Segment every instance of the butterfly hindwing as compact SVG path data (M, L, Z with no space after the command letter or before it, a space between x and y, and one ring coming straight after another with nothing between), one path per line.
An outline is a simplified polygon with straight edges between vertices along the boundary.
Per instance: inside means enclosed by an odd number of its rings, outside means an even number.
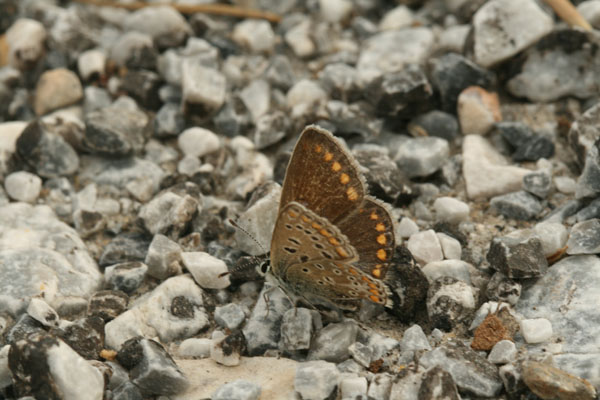
M316 259L324 259L354 261L358 258L356 251L350 244L348 239L337 227L333 225L325 218L319 216L299 203L291 202L281 209L275 226L271 248L271 261L273 273L279 277L285 275L285 269L290 265L303 263Z

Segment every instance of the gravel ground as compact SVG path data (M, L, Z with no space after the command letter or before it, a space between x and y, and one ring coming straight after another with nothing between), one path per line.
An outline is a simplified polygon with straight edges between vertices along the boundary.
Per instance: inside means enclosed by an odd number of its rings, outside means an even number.
M193 399L234 400L269 399L596 399L600 381L600 101L600 1L546 2L531 0L255 0L217 5L200 0L178 1L172 4L90 1L1 0L0 5L0 398L73 399ZM314 124L334 134L356 160L371 195L388 204L394 255L384 279L394 303L390 309L364 300L353 312L297 301L267 283L257 269L271 243L286 169L294 146L306 126Z

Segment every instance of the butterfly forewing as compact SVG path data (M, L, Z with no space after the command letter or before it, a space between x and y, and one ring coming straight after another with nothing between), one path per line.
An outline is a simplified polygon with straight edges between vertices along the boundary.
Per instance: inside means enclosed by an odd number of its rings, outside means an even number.
M353 261L358 259L356 251L350 244L348 239L337 227L333 225L325 218L319 216L299 203L291 202L281 209L274 229L271 247L271 262L274 274L279 277L284 276L286 268L294 264L300 264L316 259L323 259Z
M358 171L358 165L343 145L328 132L315 126L309 126L303 132L297 143L287 168L281 196L280 210L290 202L295 201L305 206L318 215L325 216L333 224L347 215L362 202L365 192L364 180Z

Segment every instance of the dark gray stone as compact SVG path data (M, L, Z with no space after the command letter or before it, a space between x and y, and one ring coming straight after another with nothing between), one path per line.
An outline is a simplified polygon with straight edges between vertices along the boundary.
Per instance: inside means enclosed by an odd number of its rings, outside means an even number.
M166 103L160 108L155 117L154 122L154 135L158 137L173 136L177 135L182 132L185 127L185 119L181 111L180 105L175 103Z
M216 323L220 326L230 330L233 330L237 328L244 322L245 316L243 309L238 304L230 303L225 306L221 307L216 307L214 314L214 318Z
M589 204L577 212L576 217L577 221L580 222L590 219L600 217L600 198L597 198L589 203Z
M552 188L552 178L549 172L543 171L534 171L524 176L523 181L523 189L528 192L533 194L538 197L542 199L546 198Z
M536 218L542 212L542 206L538 199L530 193L523 191L520 191L494 197L490 201L490 206L505 217L520 220L528 220Z
M575 197L578 199L586 199L600 197L600 139L598 139L590 148L586 156L583 170L577 181Z
M505 302L515 306L520 297L522 285L509 278L500 272L496 272L489 281L486 288L486 293L489 300L500 302Z
M454 53L448 53L432 61L433 65L431 76L431 80L434 87L439 91L442 102L442 106L444 111L452 113L456 111L458 95L465 89L470 86L480 86L485 88L491 85L494 79L494 75L461 55Z
M147 265L139 261L133 261L131 262L126 262L113 265L110 266L105 269L105 280L110 289L120 291L127 293L132 293L140 287L146 276L148 269Z
M142 151L145 142L149 133L148 126L148 119L144 113L138 110L133 110L120 106L113 105L91 112L86 115L86 131L83 144L89 152L102 155L120 157L131 155Z
M472 319L478 299L478 292L474 288L463 282L455 278L448 276L443 276L434 280L428 290L427 303L427 310L429 318L434 327L446 331L450 331L454 329L463 330L466 324Z
M146 236L134 233L123 233L112 240L104 249L101 255L98 264L103 267L123 262L134 261L144 261L150 242Z
M494 125L495 131L500 134L505 141L509 143L512 148L518 148L528 141L534 134L532 130L525 124L521 122L503 121L504 122L499 122Z
M311 311L305 308L296 308L286 311L284 315L281 326L281 342L283 349L288 351L305 350L309 349L312 335L314 329L313 322L313 317Z
M586 156L588 152L592 147L596 141L600 139L600 102L599 102L588 109L572 123L568 135L569 144L576 154L579 165L582 166L585 164Z
M317 333L311 344L307 360L323 360L338 363L344 361L350 357L349 346L355 342L358 331L357 323L349 320L341 323L331 323Z
M158 110L161 104L159 93L159 90L162 84L162 80L158 74L154 72L146 70L128 70L127 74L123 77L121 87L134 99L145 108L152 110Z
M93 294L89 301L87 311L88 315L96 316L100 317L103 321L107 322L115 318L122 313L127 310L129 298L123 291L102 290Z
M458 122L456 117L454 115L438 110L434 110L421 115L412 120L408 128L410 132L413 136L431 136L440 137L449 141L450 142L456 139L460 135Z
M542 245L539 239L535 236L515 237L505 236L503 237L497 237L492 240L489 251L487 254L487 260L493 269L502 273L512 279L521 279L537 277L544 275L548 267L548 263L544 255Z
M49 178L70 175L77 171L79 167L79 159L77 154L73 148L60 136L52 133L47 129L37 120L33 120L23 131L17 140L16 147L18 154L22 157L23 161L31 166L40 177Z
M494 397L500 394L503 386L498 373L498 368L490 362L483 356L459 342L448 342L433 350L425 353L419 358L419 363L426 368L439 367L450 374L460 391L476 396L487 397Z
M517 148L512 155L512 159L519 162L526 161L536 161L542 158L551 158L554 154L555 147L553 142L549 139L543 136L535 135L529 138Z
M167 396L179 393L186 389L188 385L188 380L179 369L177 365L171 357L159 343L148 339L134 338L125 342L119 351L117 357L118 362L129 370L131 380L142 392L145 396L158 395L163 395Z
M272 113L267 114L260 117L257 119L254 132L253 139L257 149L264 149L282 140L286 136L291 125L291 122L288 116L282 112L277 110Z
M51 334L61 339L65 342L82 357L89 360L93 360L98 358L101 350L104 348L104 322L99 316L91 316L73 321L65 321L57 328L50 329Z
M426 107L429 100L433 93L432 88L422 68L418 65L410 64L403 68L400 72L388 73L375 80L368 85L365 96L374 107L377 114L382 115L397 117L404 115L407 116Z

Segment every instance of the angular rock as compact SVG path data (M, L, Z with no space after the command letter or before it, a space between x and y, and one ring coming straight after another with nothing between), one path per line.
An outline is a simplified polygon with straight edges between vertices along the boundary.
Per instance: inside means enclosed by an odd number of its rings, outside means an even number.
M486 139L478 135L469 135L464 138L463 145L463 174L466 184L467 194L470 199L486 198L511 192L521 189L523 177L532 171L511 165L507 165L506 161L490 144Z
M83 97L83 91L82 86L76 74L69 70L62 68L45 71L38 80L35 92L34 108L37 115L40 116L57 109L79 102Z
M313 326L313 317L311 311L305 308L296 308L285 311L281 324L281 339L283 348L288 351L305 350L310 348L311 339L314 327Z
M500 272L496 272L489 281L486 288L486 293L489 300L501 302L505 302L514 306L520 298L522 285L509 278Z
M544 275L548 267L548 264L543 252L541 241L536 237L532 237L515 235L511 236L495 237L492 241L486 257L492 268L513 279L520 279L538 277Z
M148 267L148 273L149 275L159 279L165 279L166 277L180 274L182 270L182 251L180 246L165 236L160 234L156 234L149 246L145 259L145 263Z
M456 112L458 97L463 90L471 86L489 87L492 83L493 79L493 74L461 55L454 53L449 53L431 61L432 65L431 79L434 86L440 93L443 111L454 113Z
M183 374L175 362L162 346L157 342L152 340L139 338L133 338L124 343L117 356L119 363L129 370L130 379L142 392L145 396L158 395L174 395L185 390L189 384L188 380Z
M600 137L600 102L591 107L578 117L571 125L568 135L569 144L576 154L578 163L581 166L585 165L585 162L588 151L590 151L594 144Z
M103 290L95 293L89 300L87 314L93 316L98 316L104 321L109 321L115 318L127 309L129 298L125 293L118 291Z
M474 52L477 63L485 67L489 67L508 59L536 42L550 32L553 27L553 19L541 9L534 1L528 0L524 1L514 0L494 0L483 5L475 14L473 18L474 36Z
M517 355L517 349L513 341L507 340L501 340L494 345L488 356L488 361L495 364L507 364L516 361Z
M116 264L108 267L104 270L105 281L109 287L109 288L127 293L132 293L140 287L146 276L148 269L147 265L138 261L134 261L132 262L128 262Z
M178 137L178 145L180 149L185 155L197 157L202 157L218 150L221 146L218 136L211 131L200 127L194 127L184 130Z
M191 34L191 28L183 16L173 8L168 6L143 8L128 14L124 22L124 26L127 31L134 31L141 32L150 36L158 48L175 47L183 43L187 37Z
M233 330L239 327L243 322L245 318L245 314L241 306L234 303L231 303L227 305L222 307L216 307L214 313L215 322L226 329Z
M236 366L240 364L241 360L241 355L246 351L246 344L244 336L241 331L236 331L229 335L221 338L217 338L213 336L212 345L210 349L210 357L216 362L222 365L229 366Z
M579 222L572 227L568 242L567 243L567 254L573 255L584 254L593 254L600 253L600 219L595 218L583 222Z
M404 332L403 336L400 342L400 347L402 351L410 351L431 350L431 346L425 334L420 326L416 324L414 324Z
M589 400L596 398L597 392L595 388L587 380L576 377L550 365L539 362L531 361L527 361L522 364L523 374L523 380L532 392L542 398L556 398L560 400L574 399Z
M451 277L471 285L471 277L470 272L473 266L466 262L461 260L443 260L441 261L437 261L431 262L423 266L422 270L429 280L433 281L440 277L447 276Z
M426 137L422 138L416 138L405 141L398 149L397 153L394 159L400 167L401 171L411 178L416 177L424 177L432 174L441 168L441 167L448 158L449 154L449 146L447 141L443 139L435 137Z
M523 177L523 189L528 192L533 194L542 199L546 198L550 192L552 188L552 178L550 173L542 170L529 173Z
M246 47L251 52L258 53L271 51L275 43L275 35L269 23L264 20L250 20L252 19L239 22L234 28L232 35L232 39L241 46Z
M307 360L321 360L333 362L341 362L349 358L350 354L348 348L355 342L358 331L358 327L354 321L348 321L340 323L333 323L320 330L312 341Z
M430 229L426 231L416 233L410 236L407 245L407 247L410 252L420 264L424 265L434 261L441 261L443 258L442 248L438 238L434 231Z
M490 206L497 212L505 217L520 220L528 220L536 218L542 212L542 206L538 199L528 192L522 190L520 191L506 194L494 197L490 200Z
M465 283L448 276L435 279L429 288L427 298L427 310L429 318L435 327L447 331L449 331L465 323L471 319L477 303L478 297L478 291Z
M451 400L457 400L461 399L455 383L451 374L438 366L436 366L424 373L421 385L419 389L418 396L418 400L432 400L441 398Z
M201 287L209 289L224 289L230 285L230 279L228 275L228 269L225 262L204 252L185 252L181 254L182 262L186 269L191 273L195 280Z
M139 215L148 231L153 234L159 233L167 236L173 239L179 238L198 211L200 204L198 200L188 194L181 196L171 191L167 191L157 196L153 200L143 206L140 210Z
M433 206L436 212L436 217L438 221L453 223L459 223L468 219L470 210L469 206L467 203L451 197L439 197L434 202Z
M586 156L583 170L577 181L575 196L576 199L596 198L600 195L600 139L598 139L591 147Z
M217 70L203 66L188 60L184 60L182 67L182 80L183 98L182 98L184 113L188 115L196 115L202 118L207 118L219 110L225 101L226 89L226 78Z
M551 338L553 333L552 328L550 321L544 318L536 318L534 319L524 319L520 321L520 330L526 342L531 344L542 343L547 341Z
M261 393L261 387L253 383L242 380L237 380L220 386L212 395L210 400L258 400Z
M340 376L335 364L324 361L311 361L299 365L296 372L296 376L294 382L294 387L296 391L303 398L325 399L329 397L338 384Z
M412 136L430 136L439 137L450 142L454 141L459 135L459 126L456 117L452 114L437 110L434 110L420 115L411 121L408 127L407 127Z
M461 130L464 135L473 134L484 135L490 131L493 126L502 119L499 100L497 93L489 92L478 86L469 86L460 93L457 100L457 109Z
M498 395L502 388L502 382L499 377L497 367L490 363L481 355L459 343L449 342L431 351L427 352L421 356L418 362L426 368L430 368L437 366L449 373L460 390L476 396L489 397L493 397Z

